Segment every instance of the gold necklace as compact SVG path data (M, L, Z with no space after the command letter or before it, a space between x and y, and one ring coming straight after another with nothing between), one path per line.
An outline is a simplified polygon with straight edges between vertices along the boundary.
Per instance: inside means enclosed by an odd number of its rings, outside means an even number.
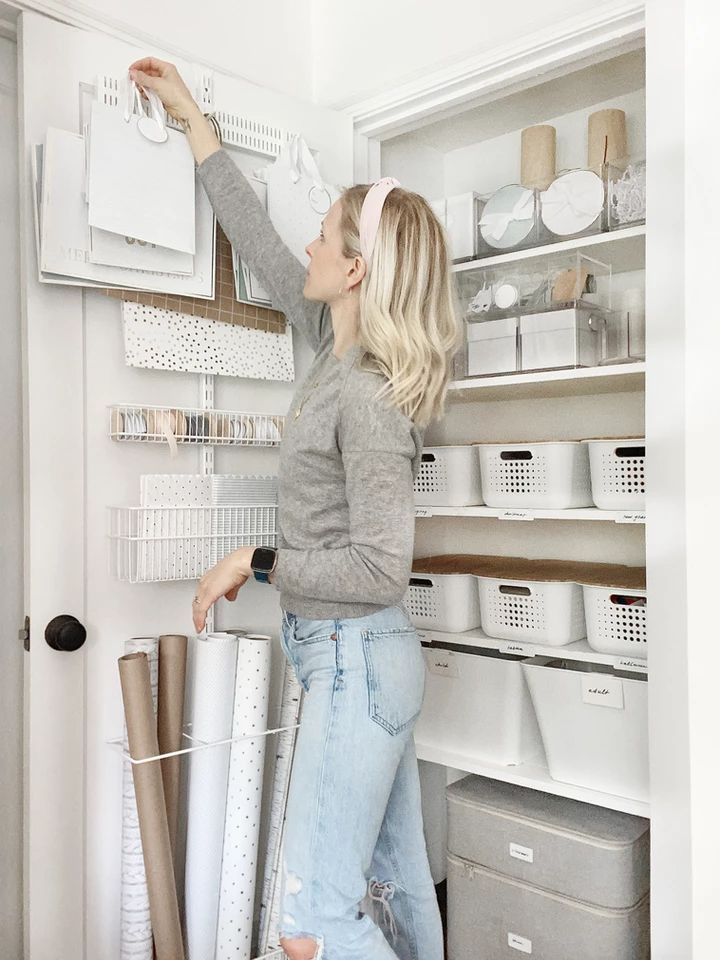
M320 381L318 379L313 383L311 387L306 393L295 412L294 417L295 421L298 418L307 400L312 392L318 385Z

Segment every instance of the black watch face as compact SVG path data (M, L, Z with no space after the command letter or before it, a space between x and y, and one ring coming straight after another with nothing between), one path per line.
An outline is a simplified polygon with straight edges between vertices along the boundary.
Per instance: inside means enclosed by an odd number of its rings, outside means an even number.
M252 568L262 571L270 571L273 566L275 558L275 551L271 549L259 547L255 549L252 558Z

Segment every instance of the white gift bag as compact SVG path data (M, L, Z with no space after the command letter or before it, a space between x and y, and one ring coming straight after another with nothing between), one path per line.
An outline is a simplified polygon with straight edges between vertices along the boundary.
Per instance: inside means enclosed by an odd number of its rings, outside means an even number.
M189 254L195 254L195 179L194 160L184 134L166 127L160 102L153 92L145 90L153 116L144 115L135 83L128 81L128 102L124 111L97 101L91 106L88 182L88 221L91 226Z
M89 262L144 271L153 271L185 275L192 275L194 267L194 254L169 249L146 241L114 233L95 227L90 227Z
M274 164L267 168L268 200L268 213L276 229L293 254L303 263L307 262L306 246L318 236L321 221L339 195L337 189L323 181L316 163L305 140L298 135L285 145Z
M48 127L42 158L36 158L36 170L39 176L38 186L41 196L37 217L40 231L39 279L43 282L135 289L211 299L214 294L215 246L215 217L209 200L201 186L196 192L198 236L193 275L176 275L168 273L142 271L91 263L89 259L87 210L84 195L86 153L84 138L78 134Z

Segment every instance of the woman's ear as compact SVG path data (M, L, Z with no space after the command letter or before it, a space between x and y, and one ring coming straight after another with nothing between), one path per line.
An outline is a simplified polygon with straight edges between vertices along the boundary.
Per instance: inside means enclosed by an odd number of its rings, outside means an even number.
M361 283L365 276L367 271L366 262L362 256L355 256L348 272L348 281L351 288Z

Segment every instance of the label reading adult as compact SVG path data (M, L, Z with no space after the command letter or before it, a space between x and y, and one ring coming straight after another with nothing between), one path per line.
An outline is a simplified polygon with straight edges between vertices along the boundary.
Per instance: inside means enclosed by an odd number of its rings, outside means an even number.
M623 685L621 678L614 678L604 674L597 674L593 675L586 675L581 677L582 691L582 698L585 703L616 709L624 709Z

